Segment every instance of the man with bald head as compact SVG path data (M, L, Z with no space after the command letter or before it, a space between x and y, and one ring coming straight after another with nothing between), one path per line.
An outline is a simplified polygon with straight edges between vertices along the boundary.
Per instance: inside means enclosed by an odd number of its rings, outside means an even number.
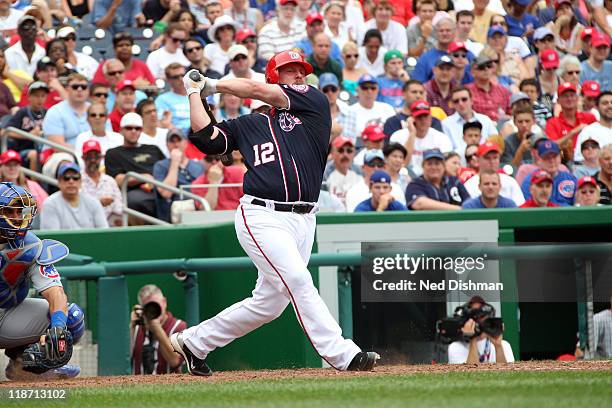
M322 32L316 34L313 38L313 53L306 59L313 67L313 73L318 77L322 74L328 72L335 74L341 84L343 79L342 74L342 68L339 63L334 60L330 55L331 49L333 43L328 35Z
M103 64L102 69L103 74L110 87L110 91L106 103L106 107L109 112L114 110L116 98L116 85L125 79L125 65L118 59L113 58L108 60ZM146 94L140 90L136 90L135 95L136 99L135 104L147 98Z

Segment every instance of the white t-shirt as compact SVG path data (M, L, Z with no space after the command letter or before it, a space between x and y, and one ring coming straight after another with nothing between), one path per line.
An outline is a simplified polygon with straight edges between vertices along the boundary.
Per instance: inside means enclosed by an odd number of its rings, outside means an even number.
M371 196L368 185L363 182L356 184L347 191L346 196L346 206L347 212L353 212L357 205ZM392 188L391 193L394 198L399 202L405 205L406 203L405 192L401 189L399 185L394 182L391 183Z
M383 41L383 45L386 49L390 50L394 49L398 50L404 54L407 54L408 48L406 32L406 28L392 19L386 29L381 31ZM357 44L362 45L365 34L368 30L377 28L375 19L370 19L361 26L358 39Z
M519 208L525 201L525 199L519 184L514 178L505 174L499 173L501 182L501 186L500 195L513 200ZM476 197L481 195L481 191L479 189L479 175L477 174L467 180L464 184L464 186L471 197Z
M367 124L375 122L382 125L389 117L394 116L396 112L392 106L386 103L375 101L371 109L367 109L358 103L351 105L348 110L346 121L344 127L344 135L356 141L360 137L363 130Z
M448 360L449 364L463 364L467 362L469 351L469 343L460 341L455 341L448 346ZM479 357L483 358L483 363L496 363L496 353L495 348L489 339L485 338L478 341L477 346ZM507 362L513 362L515 361L512 349L510 345L506 340L502 340L502 346L505 358Z
M75 67L78 73L84 75L87 79L91 81L94 75L98 68L99 64L95 59L85 54L75 51L74 53L76 57L77 61L77 66Z
M466 145L463 139L463 126L467 121L456 112L449 116L442 121L443 132L448 135L453 146L453 150L460 154L461 158L464 156ZM484 143L489 136L499 134L495 124L488 116L474 112L474 115L471 121L479 121L482 125L481 139L480 143Z
M163 47L150 53L146 60L146 64L155 78L165 78L164 70L170 63L178 63L186 67L190 65L190 63L184 55L181 49L177 49L175 53L168 52L165 47Z
M207 44L204 48L204 57L210 61L210 69L214 70L221 74L225 73L225 67L230 61L227 50L226 52L220 47L219 43L213 42L214 43Z
M387 51L386 47L381 46L378 53L376 60L371 64L367 57L365 47L360 46L358 50L359 58L356 67L357 69L362 68L366 70L369 74L375 77L385 74L384 65L384 55ZM402 35L406 36L405 31Z
M104 155L108 149L114 148L123 144L124 140L123 136L121 134L111 131L106 131L106 136L97 136L92 134L91 130L82 133L77 136L75 143L75 152L80 158L82 155L82 148L84 143L89 140L93 139L99 142L101 147L102 153Z
M601 149L608 144L612 144L612 128L603 127L600 122L594 122L584 128L578 137L574 151L574 161L580 162L584 160L581 151L581 144L586 140L590 138L596 140L599 144Z
M422 174L423 151L436 148L444 153L452 151L452 144L448 136L441 132L433 128L430 128L424 138L415 137L414 147L410 166L417 176ZM391 143L399 143L404 146L408 140L409 134L408 129L400 129L392 134L390 138Z
M156 128L156 134L154 138L142 132L137 143L151 145L155 145L164 153L165 157L169 157L169 152L167 146L167 142L166 138L168 129L160 128Z
M532 54L526 42L519 37L512 36L508 36L507 43L504 50L505 54L509 54L515 52L523 59Z
M334 170L330 175L327 180L327 184L328 190L331 194L339 198L343 205L346 210L346 196L351 187L359 183L364 184L362 176L353 171L349 169L346 175L342 174L338 170Z
M0 31L5 38L5 30L8 34L12 35L15 30L16 33L18 20L24 15L23 11L11 8L9 10L9 15L5 18L0 18Z

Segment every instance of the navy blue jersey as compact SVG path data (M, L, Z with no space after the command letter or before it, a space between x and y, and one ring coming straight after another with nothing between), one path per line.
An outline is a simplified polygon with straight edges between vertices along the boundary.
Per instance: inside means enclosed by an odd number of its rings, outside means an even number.
M325 95L315 88L305 85L279 85L289 101L288 109L273 108L268 114L254 113L214 125L220 132L220 136L225 138L227 145L225 153L238 149L244 158L248 170L244 177L243 188L244 193L265 199L286 202L299 201L316 202L319 195L328 152L331 124L331 117L329 104Z

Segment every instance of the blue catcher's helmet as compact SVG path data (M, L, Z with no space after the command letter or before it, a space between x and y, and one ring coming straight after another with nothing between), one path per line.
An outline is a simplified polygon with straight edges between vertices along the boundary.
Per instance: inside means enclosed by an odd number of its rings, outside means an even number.
M32 195L24 188L18 185L8 182L2 182L0 185L0 237L6 239L11 247L21 247L27 232L31 227L32 222L37 212L37 207L36 202Z

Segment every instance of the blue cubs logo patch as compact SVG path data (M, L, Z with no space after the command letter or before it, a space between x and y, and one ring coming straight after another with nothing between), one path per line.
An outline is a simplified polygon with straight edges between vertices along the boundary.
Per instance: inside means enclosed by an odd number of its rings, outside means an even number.
M278 120L280 126L283 131L288 132L294 129L296 125L301 125L302 123L300 119L286 112L282 112L279 116Z
M558 187L558 191L560 195L566 198L571 198L574 196L575 184L572 180L564 180L559 183Z
M60 277L59 273L56 268L52 265L41 265L39 268L40 274L44 277L51 279L55 279Z
M308 92L309 88L309 86L305 84L293 84L288 86L290 87L290 88L296 91L301 93L305 93Z

